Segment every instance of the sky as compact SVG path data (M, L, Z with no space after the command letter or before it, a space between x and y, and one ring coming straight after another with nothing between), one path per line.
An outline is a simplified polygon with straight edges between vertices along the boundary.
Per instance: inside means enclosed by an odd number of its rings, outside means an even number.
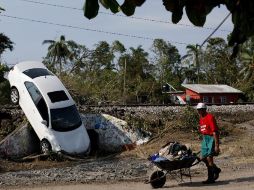
M92 49L101 41L107 41L110 45L114 40L119 40L126 48L142 46L148 52L150 52L153 40L158 38L169 42L177 48L182 56L186 53L186 48L187 44L201 44L213 31L226 16L230 12L223 6L214 9L208 16L204 27L196 27L191 24L185 13L181 21L177 24L171 23L171 13L167 11L163 5L161 0L147 0L141 7L137 7L133 17L126 17L121 13L113 14L101 6L97 17L90 20L83 16L82 8L85 0L0 0L0 6L7 10L0 14L0 33L4 33L7 36L15 43L13 51L6 51L2 56L2 61L9 65L28 60L41 61L46 56L48 45L42 45L43 40L58 40L61 35L65 36L66 40L72 40L89 48ZM226 39L227 36L233 28L230 16L226 21L212 37L221 37ZM53 4L58 6L51 6L45 4ZM124 0L118 0L119 4Z

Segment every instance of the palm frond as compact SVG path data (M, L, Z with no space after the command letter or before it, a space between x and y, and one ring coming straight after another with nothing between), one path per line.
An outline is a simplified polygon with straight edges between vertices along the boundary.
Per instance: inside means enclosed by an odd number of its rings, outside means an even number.
M47 44L52 44L56 42L53 40L44 40L42 43L42 45Z

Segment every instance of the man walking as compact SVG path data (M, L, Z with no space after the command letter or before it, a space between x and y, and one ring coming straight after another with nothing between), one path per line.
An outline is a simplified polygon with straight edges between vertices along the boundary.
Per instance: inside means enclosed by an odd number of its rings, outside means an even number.
M203 139L201 145L201 151L202 161L206 164L208 172L208 179L205 181L203 181L204 184L208 184L215 183L215 180L218 179L221 169L217 167L214 163L213 157L219 154L220 149L219 148L219 139L218 128L215 119L213 115L207 112L207 107L205 103L198 103L196 108L198 112L200 117L199 124L199 130L202 135L203 135Z

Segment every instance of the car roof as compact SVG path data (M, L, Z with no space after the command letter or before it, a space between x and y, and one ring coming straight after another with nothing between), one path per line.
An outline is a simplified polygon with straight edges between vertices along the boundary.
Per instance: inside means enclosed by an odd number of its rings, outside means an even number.
M36 68L43 68L47 69L43 63L35 61L23 61L25 62L21 62L15 65L14 67L20 71L21 72L22 72L29 69Z
M38 77L32 80L40 91L42 95L45 99L49 108L53 109L56 108L60 108L68 106L75 104L75 103L71 96L65 87L62 83L56 76L52 75L47 75L49 76L44 76ZM68 100L57 102L52 103L48 95L49 92L54 92L56 91L64 91L69 99L70 100Z
M47 69L43 63L35 61L26 61L18 63L14 66L18 71L22 73L22 75L26 78L26 81L29 81L34 83L37 87L41 93L50 109L60 108L73 105L75 103L68 91L63 84L56 75L54 75L40 76L32 79L24 74L23 73L25 71L29 69L38 68L42 68ZM57 91L64 91L69 99L70 100L61 101L52 103L48 95L49 92L54 92Z

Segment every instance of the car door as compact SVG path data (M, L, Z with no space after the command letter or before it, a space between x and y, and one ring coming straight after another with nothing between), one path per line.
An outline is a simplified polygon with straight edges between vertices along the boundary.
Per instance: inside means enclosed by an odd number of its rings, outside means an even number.
M34 129L40 140L42 140L48 133L49 119L48 108L44 99L39 90L35 85L33 82L29 82L27 81L24 83L27 91L24 93L26 93L25 97L27 97L26 102L23 106L23 110L25 113L30 123ZM45 126L45 120L47 124Z

